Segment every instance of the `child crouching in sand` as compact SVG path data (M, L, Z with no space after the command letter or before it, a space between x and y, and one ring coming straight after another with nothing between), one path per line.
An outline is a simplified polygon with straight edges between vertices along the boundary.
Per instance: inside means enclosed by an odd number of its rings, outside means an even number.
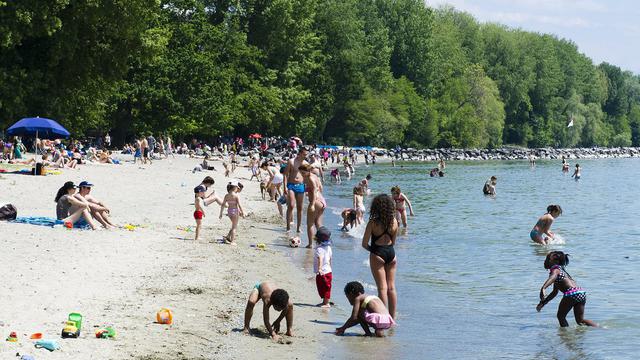
M293 316L293 305L289 298L288 293L282 289L274 289L273 284L266 282L259 282L253 287L246 305L244 320L244 325L243 332L248 335L250 331L250 322L253 314L253 310L258 301L262 299L263 305L263 318L265 327L270 337L276 341L280 339L279 333L281 320L286 317L286 322L287 330L285 334L288 336L293 336L292 330ZM269 309L272 305L276 311L280 311L280 314L275 321L271 324L269 318Z
M219 218L222 219L225 207L227 207L227 215L230 219L232 223L231 228L227 236L223 236L223 240L228 244L233 244L235 240L239 218L240 216L244 216L238 193L238 185L231 183L227 185L227 193L224 198L221 206Z
M202 219L205 215L203 208L204 208L204 199L206 191L206 187L202 185L198 185L194 190L195 196L195 210L193 215L196 222L195 240L198 240L200 232Z
M317 244L314 254L314 271L316 275L316 282L318 293L323 302L319 306L326 308L331 307L330 302L332 283L332 253L330 237L331 237L331 233L324 225L317 229L315 236Z
M378 338L384 336L383 330L391 328L395 323L383 302L376 295L366 295L362 284L358 282L354 281L348 283L344 289L345 294L353 308L351 316L342 327L336 329L336 335L343 335L345 330L358 324L360 324L364 330L366 336L371 336L372 334L369 328L371 325L375 330L375 334Z

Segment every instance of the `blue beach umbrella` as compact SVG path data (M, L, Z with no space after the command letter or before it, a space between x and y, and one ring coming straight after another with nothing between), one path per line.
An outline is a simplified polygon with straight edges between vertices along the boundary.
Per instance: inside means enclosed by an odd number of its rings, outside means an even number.
M23 118L10 127L7 131L7 135L14 136L34 136L37 138L50 139L67 138L71 135L66 129L54 120L46 118L34 117L36 118ZM37 158L38 150L36 146L35 153L35 158Z
M18 121L7 130L7 134L11 136L34 136L45 139L69 138L70 134L66 129L54 120L44 118L36 117L34 118L24 118Z

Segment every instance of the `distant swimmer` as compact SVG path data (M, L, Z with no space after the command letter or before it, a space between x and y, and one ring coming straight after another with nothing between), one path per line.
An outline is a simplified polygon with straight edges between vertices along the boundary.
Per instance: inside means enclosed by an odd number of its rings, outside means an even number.
M540 292L540 301L536 308L538 312L560 292L562 292L563 296L558 308L557 317L561 327L568 327L569 325L566 319L568 313L573 307L575 319L578 325L599 326L594 322L584 318L584 313L587 296L585 290L578 286L572 277L566 272L565 268L569 263L569 254L566 254L561 251L553 251L548 254L544 262L544 268L549 270L549 277L542 286ZM553 284L553 291L547 296L545 296L545 289Z
M576 163L574 172L572 176L573 177L574 177L576 181L580 179L581 175L581 169L578 163L577 165Z
M446 168L446 164L443 158L440 158L439 163L438 161L438 166L439 170L444 170Z
M403 227L407 228L407 218L405 206L405 201L409 208L409 212L410 216L414 216L414 214L411 203L407 197L403 194L398 186L391 187L392 198L395 203L395 211L396 219L398 223L402 222Z
M569 172L569 165L564 156L562 158L562 172L567 173Z
M486 195L496 195L496 189L497 177L495 176L491 176L491 178L486 181L483 187L483 193Z
M548 244L550 240L554 238L555 234L550 231L551 226L554 220L562 214L562 208L558 205L549 205L547 208L547 213L540 217L537 222L533 229L531 230L530 235L531 239L535 242L544 245Z

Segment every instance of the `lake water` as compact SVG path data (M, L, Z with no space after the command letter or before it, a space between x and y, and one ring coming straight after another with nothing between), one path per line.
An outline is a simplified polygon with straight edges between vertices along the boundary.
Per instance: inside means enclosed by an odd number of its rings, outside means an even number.
M326 211L325 223L333 232L334 274L332 299L337 306L318 315L319 340L325 342L327 350L320 358L369 359L373 358L486 359L508 358L561 359L605 359L634 358L640 354L637 341L640 337L640 293L637 286L640 275L640 223L637 219L640 212L640 159L611 159L607 160L581 160L582 180L576 181L561 172L560 161L540 161L532 168L526 161L502 162L449 162L445 178L429 178L428 171L434 163L400 163L395 168L387 164L359 168L353 180L337 184L326 183L325 192L330 208ZM412 202L416 216L409 219L409 230L398 238L396 249L397 259L398 325L386 339L371 339L358 336L335 337L329 333L345 321L352 310L343 292L344 284L353 280L364 282L368 293L376 294L375 285L368 264L368 252L361 248L362 227L346 234L339 232L340 210L351 206L351 192L355 183L368 173L374 175L371 183L372 195L365 200L367 208L374 194L388 192L393 185L399 185ZM549 274L543 267L544 256L550 250L562 250L572 255L567 270L588 294L585 317L599 323L603 328L595 329L576 326L571 312L567 318L571 327L561 330L555 317L561 294L537 314L535 308L540 287ZM564 211L551 228L564 239L564 243L547 246L533 245L528 233L548 204L560 204ZM484 183L492 174L498 176L497 197L485 197L481 190ZM300 250L295 257L312 274L309 253ZM349 335L361 335L360 326L349 329Z

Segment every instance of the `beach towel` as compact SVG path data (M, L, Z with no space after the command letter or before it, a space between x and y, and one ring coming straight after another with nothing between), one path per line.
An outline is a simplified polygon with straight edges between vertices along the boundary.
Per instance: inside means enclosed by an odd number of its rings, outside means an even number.
M56 225L62 225L65 223L61 220L58 220L54 218L44 217L18 217L11 222L28 224L42 226L48 226L52 227Z

